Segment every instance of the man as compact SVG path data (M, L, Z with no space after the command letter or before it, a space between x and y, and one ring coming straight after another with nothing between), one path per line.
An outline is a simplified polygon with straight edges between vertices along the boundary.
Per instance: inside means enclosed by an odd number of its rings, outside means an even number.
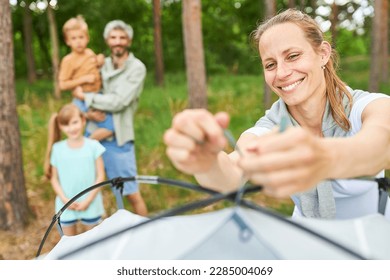
M137 172L134 143L134 129L133 122L134 114L138 106L138 100L143 88L144 81L146 76L146 66L129 51L132 42L133 34L133 30L131 26L120 20L113 20L107 24L104 30L104 38L111 52L110 57L105 57L105 62L101 70L103 86L103 94L98 94L84 93L80 87L73 91L74 97L84 100L86 105L90 108L98 109L88 113L88 119L98 121L105 117L99 110L113 113L114 129L115 137L114 141L109 141L103 140L101 143L106 147L106 151L103 155L107 177L110 179L117 177L128 177L135 176ZM123 194L127 198L136 213L143 216L147 216L147 209L136 182L124 182ZM117 190L113 189L118 201L121 201L120 197Z

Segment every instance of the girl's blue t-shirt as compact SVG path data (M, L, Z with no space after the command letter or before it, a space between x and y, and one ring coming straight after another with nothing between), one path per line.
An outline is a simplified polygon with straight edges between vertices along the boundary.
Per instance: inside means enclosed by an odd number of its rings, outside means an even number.
M84 137L84 143L82 147L78 148L70 148L67 143L67 140L60 141L54 144L51 155L51 165L57 168L60 183L65 194L68 198L72 198L77 194L89 187L95 184L96 176L96 159L104 153L105 149L98 141ZM61 216L61 221L70 221L84 218L87 219L95 218L104 214L103 200L100 191L95 199L85 211L76 211L67 209ZM56 214L64 205L64 204L59 197L56 197L55 206ZM77 201L82 201L91 193L87 193L78 199Z

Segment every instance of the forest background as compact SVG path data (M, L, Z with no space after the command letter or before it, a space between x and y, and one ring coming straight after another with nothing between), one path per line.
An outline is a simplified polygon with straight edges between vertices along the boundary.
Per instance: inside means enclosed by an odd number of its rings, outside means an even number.
M54 194L49 183L43 176L43 158L46 146L48 118L63 104L71 100L70 92L64 92L59 96L55 94L53 54L53 27L58 39L58 57L62 58L69 51L63 40L61 28L66 20L77 15L82 15L88 23L90 32L90 47L97 53L108 54L102 35L105 24L112 19L121 19L132 25L135 34L131 51L147 65L148 74L136 119L136 143L139 175L154 175L186 181L194 181L190 177L176 171L166 158L162 137L174 114L190 106L189 101L190 90L186 73L186 63L182 16L183 2L179 0L159 0L161 40L162 46L163 75L157 75L161 69L157 64L155 38L156 22L154 18L156 1L148 0L114 1L91 0L65 1L21 1L11 0L15 72L15 90L23 159L23 166L28 202L29 215L28 222L23 229L0 231L0 259L32 259L54 213ZM296 7L312 15L323 27L341 57L340 75L351 87L384 92L390 92L388 81L387 36L375 37L375 1L365 1L299 0L295 1L229 0L201 0L201 7L201 25L207 88L207 108L213 112L225 110L232 116L231 130L237 138L243 130L254 124L268 106L265 99L266 89L263 82L262 69L257 50L250 45L249 36L259 22L265 18L271 6L271 14L288 7ZM152 214L203 197L191 191L164 186L153 186L142 184L141 191ZM286 215L291 214L292 206L291 200L275 200L260 193L249 198L262 205ZM108 217L117 209L109 190L103 189ZM373 52L378 50L375 45L380 45L386 54L386 59L381 58L382 64L378 65L378 59L373 59ZM58 240L58 232L52 231L44 251L49 250ZM230 205L223 203L199 211L208 211ZM388 26L388 18L381 16L382 21ZM379 1L385 4L387 0Z

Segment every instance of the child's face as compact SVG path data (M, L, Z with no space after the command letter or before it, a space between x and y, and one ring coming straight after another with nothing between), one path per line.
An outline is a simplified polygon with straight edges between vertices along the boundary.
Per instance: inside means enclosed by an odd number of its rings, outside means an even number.
M71 48L73 52L80 53L84 52L86 48L89 41L89 38L87 34L84 30L80 29L75 29L77 30L70 30L67 32L66 39L66 44Z
M68 139L72 140L76 140L81 138L83 135L85 121L78 113L73 115L69 121L69 123L65 125L59 125L60 128L62 132L66 135Z

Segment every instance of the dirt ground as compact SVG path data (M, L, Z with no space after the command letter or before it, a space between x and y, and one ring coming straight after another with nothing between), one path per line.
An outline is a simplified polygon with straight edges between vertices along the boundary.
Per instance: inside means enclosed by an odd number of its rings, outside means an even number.
M43 199L41 193L28 191L29 206L35 217L30 222L23 231L15 233L0 230L0 260L27 260L34 259L36 256L41 243L54 215L54 199ZM41 251L41 256L49 251L57 244L60 239L60 235L55 225L54 225L45 241ZM113 199L111 195L104 191L103 194L105 207L108 215L114 211L115 205L112 204Z
M25 260L34 259L46 230L51 222L54 212L54 204L35 200L35 204L30 202L30 206L35 216L35 217L24 230L16 233L9 232L0 230L0 259L5 260ZM48 237L43 248L42 252L47 252L59 241L60 237L56 228L54 227ZM30 201L34 201L31 198Z

